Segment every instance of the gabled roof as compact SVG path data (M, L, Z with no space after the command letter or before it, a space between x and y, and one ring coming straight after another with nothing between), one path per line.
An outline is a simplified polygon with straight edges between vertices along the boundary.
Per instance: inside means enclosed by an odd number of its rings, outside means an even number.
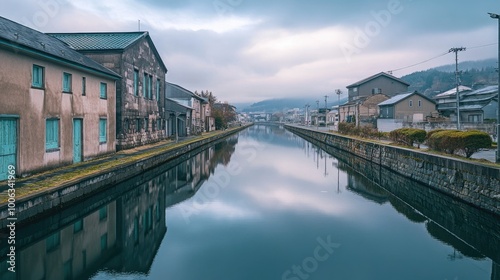
M498 85L494 85L492 86L487 86L470 92L465 94L462 95L464 96L473 96L486 95L497 94L498 92Z
M0 47L6 47L10 49L18 51L25 54L51 60L60 63L69 65L73 67L81 68L109 76L115 79L120 78L120 75L105 67L93 60L70 48L63 42L53 37L22 25L2 17L0 17Z
M415 91L416 92L412 92L402 93L397 95L393 97L378 104L378 106L385 106L392 105L396 104L409 97L413 95L417 95L431 102L431 103L435 103L435 102L424 95L421 94Z
M82 52L95 52L118 51L123 51L141 39L141 38L145 38L149 41L151 48L158 58L159 62L166 71L167 69L160 56L148 32L146 31L142 31L140 32L105 32L83 33L47 33L50 35L60 40L76 50Z
M390 79L394 80L405 85L410 86L410 84L401 79L384 72L380 72L380 73L374 75L359 81L348 86L345 88L350 88L357 87L374 79L381 77L386 77Z

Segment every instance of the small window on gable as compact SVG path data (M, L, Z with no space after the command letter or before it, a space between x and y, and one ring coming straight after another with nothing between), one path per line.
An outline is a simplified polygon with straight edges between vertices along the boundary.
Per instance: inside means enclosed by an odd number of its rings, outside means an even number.
M422 101L420 100L418 100L418 107L421 107L422 105Z
M413 101L411 100L409 100L409 107L412 107L413 105Z
M64 72L63 71L62 91L66 93L71 93L72 89L72 74Z
M43 88L44 86L44 67L36 65L33 65L32 72L32 87L39 88Z
M107 84L103 82L101 82L100 85L100 98L102 99L106 99L107 97Z

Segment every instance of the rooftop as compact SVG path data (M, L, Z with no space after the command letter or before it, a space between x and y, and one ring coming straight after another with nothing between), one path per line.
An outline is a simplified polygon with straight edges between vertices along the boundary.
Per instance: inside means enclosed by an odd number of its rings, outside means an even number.
M48 34L64 42L76 50L81 51L104 50L122 50L133 44L136 41L148 35L148 32L105 32L101 33L50 33Z
M376 74L364 79L350 85L345 88L349 88L356 87L369 81L375 79L379 77L386 77L390 79L392 79L405 85L410 86L410 84L401 79L384 72L379 72L381 73Z
M116 73L87 57L74 50L61 41L53 37L17 23L2 17L0 17L0 46L3 46L32 55L35 55L59 61L59 63L68 63L75 67L82 67L102 73L115 78L121 77Z
M393 97L378 104L379 106L386 105L392 105L397 103L414 94L416 92L407 92L409 93L405 93L399 94Z

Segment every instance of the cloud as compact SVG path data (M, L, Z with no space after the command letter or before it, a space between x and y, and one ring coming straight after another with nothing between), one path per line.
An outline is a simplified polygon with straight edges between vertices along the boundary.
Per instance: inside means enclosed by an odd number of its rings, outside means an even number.
M111 0L107 1L97 0L8 0L3 3L0 15L44 32L137 31L139 19L143 30L149 31L155 44L168 68L167 80L192 90L210 89L221 100L232 102L254 102L269 98L288 97L322 96L373 74L410 65L438 55L453 47L463 46L467 47L484 45L496 42L497 24L487 16L487 12L498 12L498 3L492 0L480 1L383 0L377 1L362 0L353 2L322 0L307 1L289 0L264 1L260 0L218 0L214 1L178 0L161 1L157 0ZM472 48L461 54L461 60L472 60L496 57L495 45L488 48ZM398 76L452 62L447 56L403 71L394 72ZM346 45L353 46L351 55L346 55ZM360 44L361 36L365 36L365 42Z

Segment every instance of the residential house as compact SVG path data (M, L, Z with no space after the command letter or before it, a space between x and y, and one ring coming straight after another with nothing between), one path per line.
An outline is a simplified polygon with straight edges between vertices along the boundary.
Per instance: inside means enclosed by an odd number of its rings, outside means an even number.
M460 123L482 123L486 120L496 120L497 116L498 86L488 86L474 90L468 87L463 86L459 86L459 93L460 105L459 107ZM451 122L457 122L457 113L456 106L457 102L456 95L456 88L449 90L434 97L437 103L437 109L442 116L449 117Z
M165 106L165 98L164 93L167 70L148 32L119 32L97 33L60 33L51 35L66 43L74 49L98 62L121 75L122 79L117 85L116 113L117 117L116 129L117 137L117 151L159 141L166 137L166 122L164 118Z
M381 72L352 84L346 87L348 90L348 102L351 102L362 97L366 97L377 94L382 94L386 95L390 97L394 96L399 93L408 91L408 88L410 84L396 77L384 72Z
M390 98L386 95L382 94L374 94L376 95L364 96L356 99L339 106L339 114L340 122L354 122L358 125L368 125L375 126L375 121L379 114L379 109L378 104Z
M0 88L0 146L0 180L6 180L9 165L15 167L17 177L34 172L78 162L106 154L115 152L116 98L116 81L120 78L118 74L72 49L57 39L4 18L0 16Z
M450 118L451 122L456 122L456 106L457 102L456 95L457 89L456 87L444 92L437 95L433 98L435 100L439 114L444 117ZM460 85L458 89L460 97L465 93L473 91L472 88Z
M395 96L378 104L380 113L379 118L377 121L377 127L379 131L387 132L402 127L404 122L416 123L425 121L430 116L436 115L436 105L433 100L415 91L415 92L402 93Z

